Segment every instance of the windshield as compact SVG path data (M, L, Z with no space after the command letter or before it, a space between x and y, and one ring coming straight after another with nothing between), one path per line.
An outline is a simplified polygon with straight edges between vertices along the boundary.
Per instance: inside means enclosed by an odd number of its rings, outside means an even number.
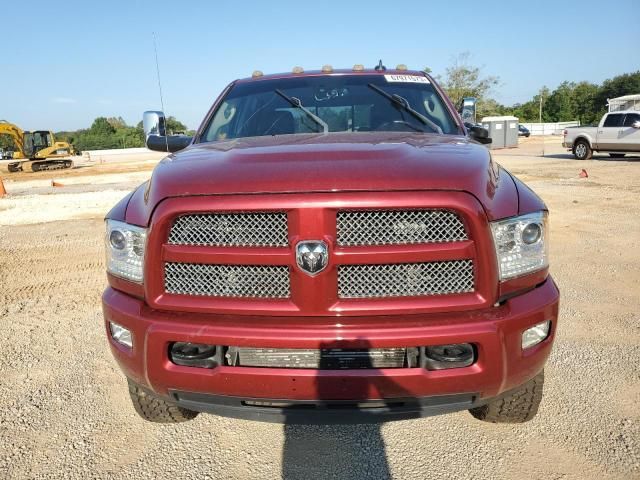
M205 129L201 140L206 142L246 137L293 134L323 133L325 123L329 132L401 131L452 134L460 134L458 128L440 96L426 77L411 75L335 75L254 81L235 85L227 95Z

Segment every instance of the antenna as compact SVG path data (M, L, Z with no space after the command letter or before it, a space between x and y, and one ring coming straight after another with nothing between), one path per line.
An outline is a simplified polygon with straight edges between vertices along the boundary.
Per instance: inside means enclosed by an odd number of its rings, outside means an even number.
M161 82L159 66L157 45L156 36L155 32L152 32L153 38L155 57L157 76L161 106L163 113L165 112ZM165 132L166 151L169 152L168 143L168 138L166 128L166 120L165 122Z

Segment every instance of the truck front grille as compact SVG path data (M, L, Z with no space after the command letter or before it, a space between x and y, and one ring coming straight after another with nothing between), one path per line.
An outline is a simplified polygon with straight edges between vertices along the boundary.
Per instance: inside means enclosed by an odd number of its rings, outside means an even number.
M485 212L475 197L463 192L412 192L333 192L181 197L166 199L153 215L156 227L149 230L145 294L151 309L251 316L316 318L345 316L400 315L486 308L495 302L493 281L495 265L492 242ZM310 263L318 252L299 251L298 244L307 241L323 242L320 260L328 261L321 272L308 272Z
M464 225L456 213L445 210L423 209L425 210L392 210L342 211L337 213L337 241L340 246L355 246L401 244L438 243L443 242L463 241L468 239Z
M340 299L394 297L443 295L446 294L474 292L474 276L472 260L454 260L423 263L372 265L344 265L338 267L338 294Z
M177 218L170 231L168 243L178 245L225 246L258 247L286 247L288 243L287 214L280 212L257 212L249 213L218 214L214 213L184 215Z
M234 360L231 364L235 366L254 367L284 368L323 369L331 370L344 369L389 368L400 368L417 365L417 349L410 349L409 356L406 348L347 349L279 349L273 348L231 347L226 356Z
M202 296L221 297L268 298L276 299L290 297L289 267L285 266L216 265L184 263L166 263L164 271L165 291L174 294Z

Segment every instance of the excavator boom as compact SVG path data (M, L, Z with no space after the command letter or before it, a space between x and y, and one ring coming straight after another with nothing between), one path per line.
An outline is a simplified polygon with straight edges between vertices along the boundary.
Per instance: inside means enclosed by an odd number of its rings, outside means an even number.
M24 131L17 126L8 122L4 120L0 120L0 134L8 135L13 139L16 149L14 153L14 158L27 158L24 149ZM15 156L17 152L19 155Z

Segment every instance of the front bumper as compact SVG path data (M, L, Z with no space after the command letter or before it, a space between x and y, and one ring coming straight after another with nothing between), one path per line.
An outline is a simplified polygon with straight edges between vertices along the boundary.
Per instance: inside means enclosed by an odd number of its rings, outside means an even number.
M510 299L499 306L482 310L444 314L355 317L272 317L188 314L152 310L142 301L110 288L102 295L105 324L112 351L124 373L135 382L170 400L192 410L209 411L228 416L263 420L299 422L312 416L322 423L367 418L375 421L422 416L478 406L515 388L534 377L543 367L550 352L557 326L559 291L549 276L543 283L533 290ZM476 344L477 362L466 368L432 371L416 368L341 370L318 370L219 366L211 370L174 365L168 358L169 345L177 341L223 345L281 348L365 348L408 347L466 342ZM551 333L545 341L525 351L521 349L522 330L546 320L552 321ZM132 331L134 346L128 349L114 342L109 334L109 320L119 324Z

